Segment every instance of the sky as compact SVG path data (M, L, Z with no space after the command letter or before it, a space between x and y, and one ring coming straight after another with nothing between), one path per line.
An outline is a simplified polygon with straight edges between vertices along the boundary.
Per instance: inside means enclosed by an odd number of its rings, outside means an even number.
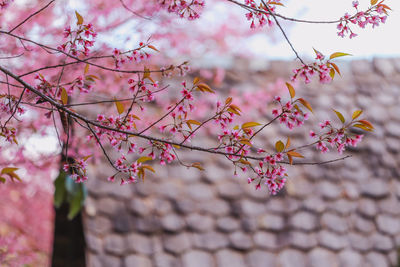
M298 52L303 56L314 57L313 47L323 53L330 54L337 51L350 53L354 56L348 59L379 57L400 57L400 0L385 0L385 4L393 9L385 24L382 24L374 29L370 27L363 29L356 27L354 29L358 36L352 39L337 36L336 24L308 24L302 23L284 22L283 25L287 31L289 38ZM298 0L284 0L285 7L280 7L278 13L290 17L313 20L334 20L340 18L347 11L353 12L351 0L301 0L301 6ZM251 49L258 55L271 59L293 59L293 56L287 43L282 39L277 42L272 44L265 36L259 36L252 38ZM359 0L360 8L367 8L369 4L370 0Z

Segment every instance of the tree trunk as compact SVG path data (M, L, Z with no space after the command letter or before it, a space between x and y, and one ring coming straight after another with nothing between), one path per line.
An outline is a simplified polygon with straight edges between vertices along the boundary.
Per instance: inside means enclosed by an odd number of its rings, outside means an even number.
M83 230L82 219L81 214L77 215L73 220L68 220L67 216L68 214L68 205L64 204L59 209L55 209L55 222L54 239L53 248L52 265L50 266L57 267L85 267L85 242Z

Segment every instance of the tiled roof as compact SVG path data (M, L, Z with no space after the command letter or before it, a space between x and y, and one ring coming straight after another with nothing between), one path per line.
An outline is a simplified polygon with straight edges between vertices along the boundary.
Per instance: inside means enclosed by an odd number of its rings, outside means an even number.
M277 196L269 196L266 191L256 191L244 181L232 177L232 171L227 163L214 156L198 154L199 159L207 166L207 171L187 170L182 167L158 168L157 176L147 178L146 182L131 186L123 186L107 183L104 168L95 168L88 184L89 194L84 222L89 266L144 267L212 267L317 266L360 266L383 267L397 264L397 249L400 243L400 60L388 59L377 59L372 62L362 61L341 64L343 78L337 78L332 84L323 86L316 83L302 89L301 94L310 101L320 117L332 116L332 106L348 114L358 108L364 109L366 115L374 124L377 130L367 135L358 148L350 151L354 158L332 164L291 168L289 173L291 177L284 191ZM235 69L228 71L227 78L235 77L239 83L249 79L253 81L270 81L279 76L288 77L291 69L286 62L271 62L267 70L246 75ZM309 155L316 160L326 159L326 155ZM307 138L301 134L299 138Z

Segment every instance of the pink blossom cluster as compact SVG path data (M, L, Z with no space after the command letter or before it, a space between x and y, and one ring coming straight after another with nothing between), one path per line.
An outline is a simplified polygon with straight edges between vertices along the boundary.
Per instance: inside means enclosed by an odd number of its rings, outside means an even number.
M317 72L319 76L320 83L324 84L328 83L332 81L332 77L330 75L331 67L328 66L328 64L322 62L318 63L314 62L313 64L308 65L304 65L300 68L296 69L293 70L294 74L291 79L292 83L296 81L298 77L303 78L306 84L311 83L311 79Z
M144 51L144 48L148 47L149 45L142 42L140 42L138 48L125 52L123 52L115 47L113 51L113 56L115 63L115 68L120 69L123 64L127 62L132 62L139 63L143 61L147 60L151 58L151 54L147 53L149 52ZM151 44L150 47L152 47Z
M159 155L160 165L166 165L166 163L170 164L171 163L176 159L176 156L172 145L167 143L154 142L150 142L151 146L151 150L153 150L147 155L150 157L154 160L156 157L156 151Z
M114 162L114 166L117 168L118 171L123 173L127 173L129 176L127 180L121 178L121 185L129 184L131 183L135 183L137 180L137 176L139 171L139 167L141 167L142 163L135 162L129 163L124 155L122 155ZM109 176L108 181L114 182L116 174L110 177Z
M187 18L188 20L192 20L196 19L200 17L200 12L203 8L205 4L205 0L158 0L158 2L161 6L162 7L169 11L167 12L175 13L181 17L182 18Z
M226 109L230 106L226 104L224 105L222 105L221 101L217 101L216 105L217 111L217 116L214 120L214 122L218 125L219 125L222 130L226 129L228 125L232 123L235 116L236 115L232 112L230 112Z
M84 77L81 75L80 75L74 80L73 80L72 84L68 89L67 91L68 95L72 95L72 94L75 89L78 89L80 93L89 93L91 92L93 88L93 84L95 83L95 76L88 75ZM61 92L60 90L59 95ZM60 97L60 95L57 96Z
M87 162L88 157L81 159L75 159L71 161L73 162L65 163L63 166L63 170L68 173L70 172L71 173L70 178L74 180L76 183L80 183L84 182L88 179L87 174Z
M136 80L132 78L128 79L129 91L134 95L134 97L135 95L137 100L141 100L144 102L149 102L155 100L155 97L154 90L158 89L159 87L158 81L151 80L150 82L145 82L145 80L141 79Z
M253 183L255 180L257 183L255 187L257 190L261 188L262 181L268 188L270 194L274 195L281 190L284 186L286 182L287 171L285 167L277 163L283 159L282 153L277 153L276 155L272 155L266 156L264 160L259 162L259 167L256 167L255 170L257 174L257 178L248 178L248 184Z
M113 182L115 181L117 175L121 173L125 173L128 175L128 179L120 178L120 185L124 185L133 183L137 183L139 175L144 175L144 168L149 167L142 164L142 162L138 162L143 158L140 158L132 163L128 161L125 155L121 155L113 164L118 172L107 179L108 181ZM170 163L176 159L176 155L175 155L173 150L173 146L167 143L155 142L149 142L149 147L141 147L138 149L138 153L141 154L148 150L152 150L147 155L148 159L146 160L155 159L157 154L160 161L160 165L166 165L166 163Z
M252 129L229 130L225 129L221 135L218 135L218 138L223 146L225 147L225 152L231 154L227 156L231 160L238 160L244 156L249 155L251 146L243 143L243 139L250 143L252 142L248 139L254 133ZM246 171L246 168L242 168L242 171Z
M78 28L76 30L72 30L70 26L66 27L64 30L64 38L69 38L69 40L63 44L57 47L58 50L70 53L67 51L67 47L73 56L78 56L78 52L81 52L83 55L88 56L90 51L90 48L94 46L95 38L97 34L94 30L93 26L90 22L89 24L77 24Z
M369 23L373 28L380 25L380 23L385 23L387 18L387 10L391 8L381 3L385 2L383 1L373 6L372 6L366 11L359 11L358 7L360 2L354 0L352 3L357 12L356 14L352 16L347 13L342 17L340 23L336 26L339 31L337 35L343 38L347 35L349 35L350 40L358 35L353 32L351 28L349 23L356 25L361 28L365 28Z
M321 130L325 130L324 133L317 135L314 131L310 131L310 137L320 139L316 143L316 148L322 152L320 153L325 153L329 152L328 146L336 149L339 154L342 154L345 150L346 146L351 146L356 147L359 142L361 142L363 135L356 135L352 136L346 132L344 128L337 129L333 127L331 121L327 120L319 124Z
M2 99L0 102L0 120L3 116L4 115L11 115L15 110L15 113L19 115L23 115L26 111L26 109L19 104L17 107L18 102L12 97L0 96L0 99Z
M36 80L37 84L35 85L35 89L36 89L45 95L50 96L54 96L55 92L55 87L51 85L52 84L48 81L46 79L43 75L39 74L36 74L34 78ZM28 96L28 100L30 97L34 97L34 98L37 103L44 102L44 100L40 97L35 94L28 89L26 89L27 94Z
M126 134L98 127L95 127L94 131L97 136L100 140L105 138L113 148L120 152L123 148L122 146L125 142L128 147L128 152L130 153L134 152L136 145L128 141L127 140ZM123 118L120 116L116 117L112 116L107 117L102 114L98 114L97 121L101 123L101 125L118 129L122 131L133 131L136 127L135 121L139 118L134 115L130 114ZM88 138L90 140L96 137L92 135L89 135Z
M245 5L246 5L254 9L259 9L265 11L263 12L262 12L251 10L246 15L247 20L251 21L250 28L255 30L256 26L256 22L258 22L258 27L261 27L265 25L271 26L275 25L271 18L273 16L269 13L274 13L277 5L281 4L279 0L274 0L276 1L270 0L264 2L267 4L267 8L263 3L257 4L255 0L245 0Z
M305 121L309 119L309 114L306 112L301 111L301 110L294 105L294 102L290 101L286 102L286 104L283 104L280 96L276 96L275 101L279 103L281 106L281 110L275 109L272 110L272 114L275 118L278 117L280 118L278 119L280 123L286 125L287 128L291 130L295 128L295 127L299 127L303 125Z

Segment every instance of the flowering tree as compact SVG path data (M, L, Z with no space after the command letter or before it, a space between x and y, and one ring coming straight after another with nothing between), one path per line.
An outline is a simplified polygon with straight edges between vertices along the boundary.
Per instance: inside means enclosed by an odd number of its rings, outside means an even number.
M306 99L297 96L294 86L297 79L309 84L314 76L322 83L330 83L340 71L334 60L348 53L335 52L327 56L314 49L316 57L314 62L307 62L299 56L280 22L285 20L300 23L323 23L337 25L338 37L357 37L356 28L374 27L384 23L390 8L382 1L372 0L368 3L353 2L353 11L334 21L311 21L284 17L284 0L206 1L211 6L223 3L244 11L244 17L232 16L213 30L209 30L197 35L182 31L186 27L195 27L192 21L201 21L201 14L207 6L204 0L153 0L149 1L129 0L112 1L90 0L78 7L72 4L54 0L44 3L40 1L21 4L8 0L1 0L0 29L1 40L0 71L3 75L0 81L0 181L3 187L11 187L10 182L17 180L23 183L26 179L23 171L33 174L46 170L63 169L56 181L55 205L59 206L64 201L70 202L70 218L78 213L83 203L85 190L82 185L88 178L87 165L105 158L114 170L107 180L125 185L145 180L145 172L155 172L154 165L165 165L175 161L187 167L202 170L206 167L197 162L187 162L179 157L181 151L218 154L230 162L234 173L243 172L249 177L247 182L259 189L264 185L271 194L275 194L284 186L288 175L285 164L322 164L344 159L348 156L324 162L293 161L303 157L301 150L314 147L324 153L334 149L341 155L347 146L356 146L363 136L349 132L352 126L368 131L374 130L371 123L361 118L362 110L355 110L348 120L338 111L334 110L340 121L339 125L327 120L320 124L318 132L310 131L311 143L292 148L289 137L277 137L274 150L268 150L258 135L271 124L278 123L290 129L303 126L313 109ZM274 106L265 104L272 91L257 92L250 105L246 105L245 96L219 95L200 77L190 78L186 75L190 70L189 61L176 62L171 58L181 53L191 53L198 43L208 38L214 42L216 47L226 47L225 34L232 34L237 38L255 31L261 32L266 28L279 31L291 47L299 66L283 85L290 93L273 98ZM59 146L51 153L33 156L25 142L32 136L57 136ZM215 137L215 145L206 147L201 141L204 135ZM128 48L115 44L116 39L131 44L133 39L140 39L137 44ZM35 180L28 182L39 187L50 180ZM107 42L107 37L121 31L126 33ZM256 113L248 112L251 107L259 107ZM232 25L232 20L245 26ZM180 86L172 86L179 78Z

